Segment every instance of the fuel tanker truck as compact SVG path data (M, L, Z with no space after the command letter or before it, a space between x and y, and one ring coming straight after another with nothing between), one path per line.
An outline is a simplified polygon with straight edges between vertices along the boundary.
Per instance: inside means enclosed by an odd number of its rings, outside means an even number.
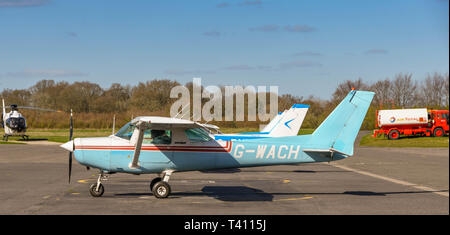
M425 108L420 108L418 109L404 109L378 110L376 113L376 128L373 137L377 137L378 135L383 134L391 140L395 140L400 138L400 135L411 136L419 135L422 136L429 136L440 137L449 133L449 110L428 110Z

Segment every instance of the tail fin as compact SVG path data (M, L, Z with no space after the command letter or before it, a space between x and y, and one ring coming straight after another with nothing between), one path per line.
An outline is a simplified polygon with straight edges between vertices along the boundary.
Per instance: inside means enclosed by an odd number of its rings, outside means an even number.
M285 114L288 111L286 110L282 112L280 112L260 131L263 133L269 133L278 123Z
M297 136L301 126L303 122L307 112L310 106L302 104L294 104L290 109L284 112L272 120L277 120L276 124L271 125L269 124L270 129L266 130L267 126L262 132L268 132L267 136L274 137Z
M375 93L366 91L360 91L352 90L345 98L321 124L314 132L311 136L311 144L320 149L330 149L349 156L353 155L353 148L354 142L360 129L369 107Z

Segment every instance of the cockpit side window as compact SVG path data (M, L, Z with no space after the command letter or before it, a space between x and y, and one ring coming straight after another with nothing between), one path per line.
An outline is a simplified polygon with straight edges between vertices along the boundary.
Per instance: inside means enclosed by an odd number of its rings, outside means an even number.
M171 139L172 135L170 130L152 130L148 129L144 131L143 144L171 144ZM128 123L122 127L122 128L114 135L123 139L130 140L133 134L136 127L137 126L130 124L132 123Z
M172 134L173 133L169 130L147 130L144 132L144 136L143 143L146 144L152 144L156 145L165 144L171 144Z

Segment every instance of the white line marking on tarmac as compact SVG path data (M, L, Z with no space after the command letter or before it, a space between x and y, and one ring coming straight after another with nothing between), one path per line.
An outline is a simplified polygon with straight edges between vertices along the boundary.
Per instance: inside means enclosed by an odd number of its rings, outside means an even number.
M354 169L345 166L334 164L329 164L331 165L341 169L358 173L364 175L380 179L394 183L406 186L410 186L421 190L434 193L442 196L449 197L449 192L439 192L439 191L432 188L411 183L404 181L391 178L367 172Z

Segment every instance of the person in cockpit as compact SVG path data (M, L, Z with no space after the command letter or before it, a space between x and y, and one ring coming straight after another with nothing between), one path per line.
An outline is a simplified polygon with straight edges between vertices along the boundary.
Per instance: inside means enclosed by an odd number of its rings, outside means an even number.
M153 138L152 144L169 144L171 143L171 139L167 134L165 130L151 130L151 134L152 140Z

